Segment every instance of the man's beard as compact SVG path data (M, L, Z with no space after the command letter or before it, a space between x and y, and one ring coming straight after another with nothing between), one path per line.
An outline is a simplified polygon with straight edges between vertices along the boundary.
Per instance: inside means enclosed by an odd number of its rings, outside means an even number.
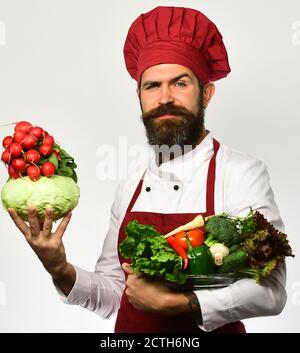
M198 141L202 131L204 130L204 116L205 110L202 105L202 99L198 107L198 113L194 114L185 108L180 106L176 106L172 104L167 104L161 105L157 108L147 112L143 112L141 118L144 124L149 144L159 147L165 145L170 148L173 146L179 146L183 153L185 146L194 146ZM175 115L175 117L171 119L159 119L157 118L164 115Z

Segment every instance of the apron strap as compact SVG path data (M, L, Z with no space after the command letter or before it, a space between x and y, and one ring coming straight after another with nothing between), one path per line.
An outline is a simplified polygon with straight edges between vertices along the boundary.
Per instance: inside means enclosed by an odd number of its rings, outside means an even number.
M215 183L216 163L216 158L218 150L219 150L220 144L217 140L213 139L213 144L214 152L212 157L209 163L207 178L206 195L206 212L211 215L215 214L215 209L214 205L215 197Z
M206 213L213 214L214 214L214 202L215 182L216 160L216 156L219 148L220 146L219 142L217 140L213 139L213 146L214 152L209 164L207 177L206 196ZM132 209L141 191L145 174L146 174L147 169L146 169L143 174L139 182L127 209L127 212L131 212Z
M129 204L126 212L128 213L131 212L132 209L141 191L145 174L146 174L147 169L146 169L143 174L139 182L131 200Z

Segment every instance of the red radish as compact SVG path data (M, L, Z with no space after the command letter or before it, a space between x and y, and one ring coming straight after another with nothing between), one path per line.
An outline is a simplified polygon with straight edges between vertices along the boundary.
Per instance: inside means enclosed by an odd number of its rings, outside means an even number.
M39 152L44 156L49 156L52 151L52 146L47 144L42 144L39 148Z
M53 146L54 142L54 140L53 136L49 135L45 137L43 141L43 144L47 144Z
M20 177L18 173L14 170L12 166L10 165L8 168L8 172L10 177L14 179L16 179Z
M61 158L60 153L55 150L54 151L53 149L52 154L55 154L58 160L61 161Z
M26 121L21 121L17 123L14 130L16 130L14 131L20 130L24 132L28 132L28 131L32 126L32 124Z
M2 144L4 148L8 148L14 141L13 137L11 136L6 136L3 140Z
M44 138L48 136L50 134L48 132L44 130L43 132L43 136Z
M26 163L24 159L22 158L16 158L15 160L14 158L11 164L11 165L16 172L23 173L25 171L26 167Z
M19 130L17 130L14 134L13 136L14 142L21 143L27 135L27 133L23 131Z
M11 154L11 156L15 158L21 156L22 152L22 148L20 144L18 143L12 143L9 147L9 151Z
M32 163L37 163L39 162L41 157L39 152L33 149L31 149L25 153L26 158L27 162Z
M25 149L33 149L37 144L37 138L35 136L31 135L27 135L23 140L22 145Z
M4 161L5 163L9 163L10 159L10 154L8 150L6 150L2 153L1 160Z
M29 129L29 133L33 135L38 139L42 139L43 137L43 129L41 127L35 126L37 127L32 127Z
M55 174L55 167L53 163L51 162L45 162L42 166L41 170L43 175L49 177L50 177Z
M33 166L29 166L26 170L26 174L30 177L31 180L36 181L40 178L41 173L39 167L34 165L31 165Z

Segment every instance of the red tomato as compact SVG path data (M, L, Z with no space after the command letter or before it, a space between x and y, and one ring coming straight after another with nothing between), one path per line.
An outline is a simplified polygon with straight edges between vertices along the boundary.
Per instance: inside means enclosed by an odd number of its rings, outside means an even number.
M205 230L201 228L197 228L186 232L187 231L183 231L176 234L175 237L180 243L183 248L187 251L188 249L188 242L186 238L187 235L189 239L193 248L199 246L203 244L205 239Z

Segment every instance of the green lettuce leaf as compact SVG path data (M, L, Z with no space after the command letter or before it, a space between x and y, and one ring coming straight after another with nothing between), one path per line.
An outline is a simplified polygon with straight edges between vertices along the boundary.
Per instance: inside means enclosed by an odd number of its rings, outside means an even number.
M122 256L126 259L131 259L134 273L142 272L145 274L181 284L185 282L188 275L182 272L182 259L169 245L162 235L152 226L142 224L137 221L133 221L128 223L125 230L126 237L120 245L119 249Z

